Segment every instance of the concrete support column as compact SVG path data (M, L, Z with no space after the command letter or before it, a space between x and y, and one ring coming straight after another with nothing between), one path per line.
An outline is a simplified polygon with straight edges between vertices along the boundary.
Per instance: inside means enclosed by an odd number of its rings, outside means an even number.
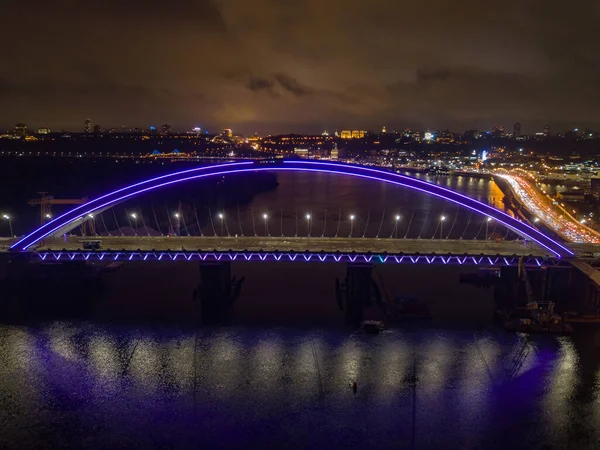
M231 263L227 262L201 262L199 266L200 282L194 294L194 299L200 302L202 322L208 324L219 324L229 321L233 304L240 292L243 279L237 280L231 276Z
M372 283L371 278L373 265L361 264L348 264L346 277L345 320L347 324L354 326L358 325L362 321L363 310L367 307L371 306Z

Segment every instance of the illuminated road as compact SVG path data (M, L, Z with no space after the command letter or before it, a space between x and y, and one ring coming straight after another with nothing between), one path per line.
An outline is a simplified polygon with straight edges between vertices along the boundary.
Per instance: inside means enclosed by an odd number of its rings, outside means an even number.
M488 255L526 255L545 256L549 252L531 243L524 244L523 241L502 241L498 242L490 240L403 239L350 238L262 237L138 237L101 237L103 250L194 250L271 251L275 250L284 251L334 252L385 253L422 253ZM71 237L66 240L61 239L47 240L37 249L60 249L75 250L82 247L81 237Z
M530 213L534 215L550 229L568 241L578 243L587 243L600 244L600 234L582 224L559 207L553 205L551 199L544 195L536 189L534 185L521 176L498 174L498 176L506 180L509 184L516 197Z

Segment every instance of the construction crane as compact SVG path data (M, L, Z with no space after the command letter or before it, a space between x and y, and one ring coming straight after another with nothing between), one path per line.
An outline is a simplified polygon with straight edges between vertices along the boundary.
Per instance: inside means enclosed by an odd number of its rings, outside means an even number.
M79 205L87 202L87 198L75 199L57 199L45 192L38 192L41 198L29 200L27 204L34 206L40 205L40 226L44 225L48 220L52 218L51 205ZM95 234L94 223L93 221L87 221L82 224L82 234L85 235L87 226L89 225L90 231L91 234Z

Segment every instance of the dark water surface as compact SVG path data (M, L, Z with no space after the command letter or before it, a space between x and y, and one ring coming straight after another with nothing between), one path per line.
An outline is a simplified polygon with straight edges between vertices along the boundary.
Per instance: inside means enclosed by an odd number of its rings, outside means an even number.
M190 301L198 280L197 264L125 263L117 272L105 275L102 293L79 318L0 324L0 448L290 448L587 449L600 448L600 335L591 329L569 337L519 335L498 330L492 323L492 291L459 284L459 275L476 270L468 267L378 266L373 270L389 295L410 295L428 303L435 319L426 323L402 323L376 336L360 335L345 327L334 296L334 279L345 275L344 265L309 263L233 263L233 274L246 277L230 326L212 329L198 325L198 305ZM435 231L439 214L458 219L450 237L468 227L469 215L442 201L421 194L351 178L334 181L329 175L283 174L277 190L261 194L240 211L245 234L252 234L252 216L268 210L271 234L295 232L296 217L311 211L314 230L336 230L338 225L326 225L323 217L356 214L368 234L378 232L382 217L415 215L411 228L430 238ZM444 178L437 181L481 200L501 202L501 193L493 183L465 178ZM236 209L226 210L230 232L234 233ZM381 233L391 234L393 225L385 219ZM346 235L351 231L347 219L339 225ZM477 222L469 235L476 235L483 222ZM356 379L359 391L354 395L350 386Z

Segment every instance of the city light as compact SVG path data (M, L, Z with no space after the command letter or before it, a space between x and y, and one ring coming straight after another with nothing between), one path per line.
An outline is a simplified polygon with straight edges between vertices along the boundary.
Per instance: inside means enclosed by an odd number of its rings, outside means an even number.
M131 217L134 219L137 219L137 214L135 213L131 213Z
M396 221L398 221L402 218L401 217L400 215L396 215L395 218Z
M219 213L218 216L219 219L223 219L224 218L224 214L223 213Z
M174 217L178 219L179 219L180 215L179 213L174 213Z
M47 219L51 219L52 218L51 214L45 214L45 218Z
M6 215L8 214L3 214L3 215L2 217L7 220L10 220L10 216Z
M266 220L268 219L268 216L265 212L263 215L263 219Z
M310 214L306 214L306 219L309 220L311 219L311 215Z
M354 216L353 214L349 216L349 217L352 222L355 218L355 214Z
M487 218L487 222L491 222L493 219L489 217Z
M441 216L440 219L441 221L445 221L446 219L446 217L445 216Z
M93 218L94 216L91 212L89 215L88 213L88 218Z

